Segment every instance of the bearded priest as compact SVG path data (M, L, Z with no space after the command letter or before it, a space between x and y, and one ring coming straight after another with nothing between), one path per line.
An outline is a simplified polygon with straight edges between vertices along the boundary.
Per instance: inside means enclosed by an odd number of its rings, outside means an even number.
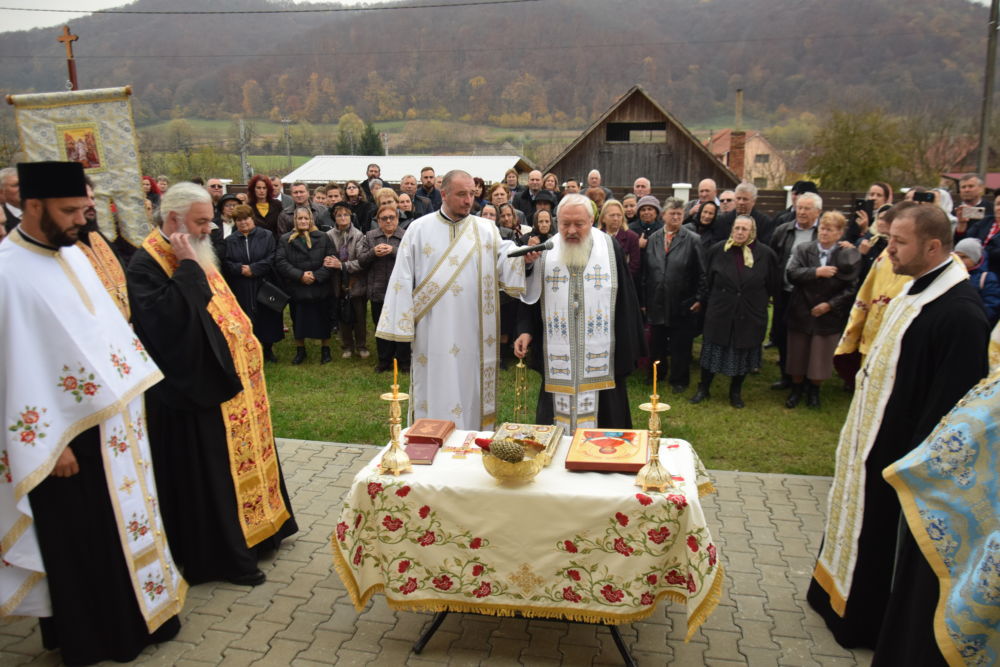
M558 232L553 249L537 260L520 307L513 353L524 359L532 342L537 342L530 366L543 374L536 414L537 424L563 423L571 434L577 427L632 428L632 423L626 381L645 349L639 305L623 251L615 239L593 226L593 208L588 198L578 194L567 194L557 208Z
M252 325L219 272L209 236L213 213L210 195L194 183L177 183L163 195L155 227L131 261L126 275L135 331L166 377L147 397L150 440L168 539L179 564L190 584L222 579L241 585L258 585L266 579L257 565L259 554L275 549L282 538L297 531L275 446L260 343L252 334Z
M183 606L186 585L172 559L157 506L157 491L151 466L142 393L164 377L136 337L77 243L85 228L85 211L90 204L81 164L74 162L37 162L17 165L24 209L21 223L0 246L0 359L0 411L5 434L0 453L0 616L39 616L43 647L58 650L66 664L88 664L104 660L131 661L150 644L171 639L180 630L177 615Z

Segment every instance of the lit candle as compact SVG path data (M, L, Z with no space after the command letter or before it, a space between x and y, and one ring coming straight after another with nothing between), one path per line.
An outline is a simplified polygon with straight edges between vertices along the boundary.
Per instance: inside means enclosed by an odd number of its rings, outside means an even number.
M653 365L653 387L652 392L655 396L657 393L657 378L659 361L655 361Z
M394 398L398 393L398 363L396 357L393 360L393 392Z

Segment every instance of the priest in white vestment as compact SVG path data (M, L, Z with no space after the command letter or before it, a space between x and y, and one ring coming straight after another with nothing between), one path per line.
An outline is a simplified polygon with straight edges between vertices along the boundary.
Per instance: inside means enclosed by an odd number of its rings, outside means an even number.
M507 252L516 246L510 241L502 241L494 222L470 214L474 196L472 176L457 169L446 174L442 183L442 209L417 219L409 226L399 248L375 336L388 340L412 343L410 419L427 418L452 420L458 429L487 430L495 423L497 406L497 375L499 360L499 290L519 298L525 289L525 264L534 261L535 252L523 258L507 258Z

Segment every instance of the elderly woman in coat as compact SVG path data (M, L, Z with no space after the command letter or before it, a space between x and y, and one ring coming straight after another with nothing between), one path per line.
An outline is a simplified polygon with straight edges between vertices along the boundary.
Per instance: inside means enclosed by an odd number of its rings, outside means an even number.
M786 408L795 408L805 392L807 405L813 408L820 408L819 394L821 383L832 375L834 353L845 327L857 290L857 282L861 267L861 257L858 251L847 244L839 244L847 225L847 219L837 211L823 213L819 221L816 241L807 241L794 246L786 271L788 280L793 286L788 308L786 372L791 376L791 391L786 401Z
M669 357L669 382L675 394L685 392L690 384L690 365L693 341L699 330L701 304L698 298L698 292L704 272L703 253L699 235L682 226L684 201L670 197L664 203L662 218L665 226L651 235L643 252L640 299L647 321L651 327L651 361L661 361L661 368L666 370Z
M321 365L332 361L329 345L331 330L329 288L331 272L324 264L325 260L333 251L328 237L317 229L310 207L299 207L294 209L293 230L282 235L277 244L275 263L279 275L284 279L286 288L291 297L290 308L293 325L293 332L297 348L292 365L302 364L306 357L304 338L312 338L321 340Z
M706 308L701 358L701 379L697 392L689 401L697 404L708 398L710 387L715 375L720 373L731 377L730 404L737 409L745 407L741 394L742 384L747 374L760 367L762 355L761 347L767 328L768 301L780 287L781 273L775 254L769 247L756 241L756 224L750 216L740 215L734 220L728 240L712 245L705 258L706 273L699 292L699 301Z
M395 204L390 203L380 206L375 215L376 226L364 236L358 258L359 263L367 272L367 296L371 304L372 323L377 326L384 303L388 284L395 262L399 245L406 231L398 226L398 212ZM376 338L378 362L375 368L376 373L384 372L392 368L392 359L397 358L400 368L408 371L410 362L410 343L393 341L381 338Z
M254 334L262 344L264 359L276 363L277 359L272 346L284 338L282 314L264 306L257 302L257 294L266 280L276 278L274 265L275 239L269 231L256 227L250 206L240 205L233 210L232 217L236 230L221 242L221 263L223 273L240 306L252 321Z
M325 265L333 272L331 286L334 302L339 309L339 326L343 350L342 358L351 358L355 352L363 359L368 358L366 316L367 304L367 271L358 261L364 235L352 222L352 207L348 201L334 203L331 211L336 225L326 233L332 244L332 257L328 258Z

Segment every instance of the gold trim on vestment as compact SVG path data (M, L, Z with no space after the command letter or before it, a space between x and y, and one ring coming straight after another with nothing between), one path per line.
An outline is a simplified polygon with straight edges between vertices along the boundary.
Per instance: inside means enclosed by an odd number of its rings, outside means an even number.
M32 518L22 513L7 533L0 541L0 554L6 554L21 537L32 524Z
M471 228L475 231L475 226L466 220L455 225L464 225L462 228L431 270L413 291L412 300L415 305L420 294L429 290L433 290L437 283L432 280L451 253L457 251L457 244L464 239ZM414 327L439 300L447 292L458 276L463 270L472 256L479 251L474 237L473 243L468 253L457 264L446 282L438 288L437 293L430 291L431 297L421 305L420 310L413 315Z
M87 258L95 270L102 284L119 310L127 321L131 321L130 306L128 298L126 278L120 262L114 252L99 233L91 233L90 237L91 245L89 246L81 241L76 244Z
M20 605L31 590L45 578L45 574L41 572L31 571L31 573L25 580L16 592L8 599L7 603L0 605L0 617L10 617L13 611Z
M280 473L271 423L270 408L263 371L263 353L259 342L252 332L252 324L217 270L204 272L213 295L206 308L226 340L243 391L219 406L226 434L230 468L237 504L237 515L248 547L252 547L276 533L291 516L280 491ZM180 263L158 229L146 236L143 246L170 278Z

